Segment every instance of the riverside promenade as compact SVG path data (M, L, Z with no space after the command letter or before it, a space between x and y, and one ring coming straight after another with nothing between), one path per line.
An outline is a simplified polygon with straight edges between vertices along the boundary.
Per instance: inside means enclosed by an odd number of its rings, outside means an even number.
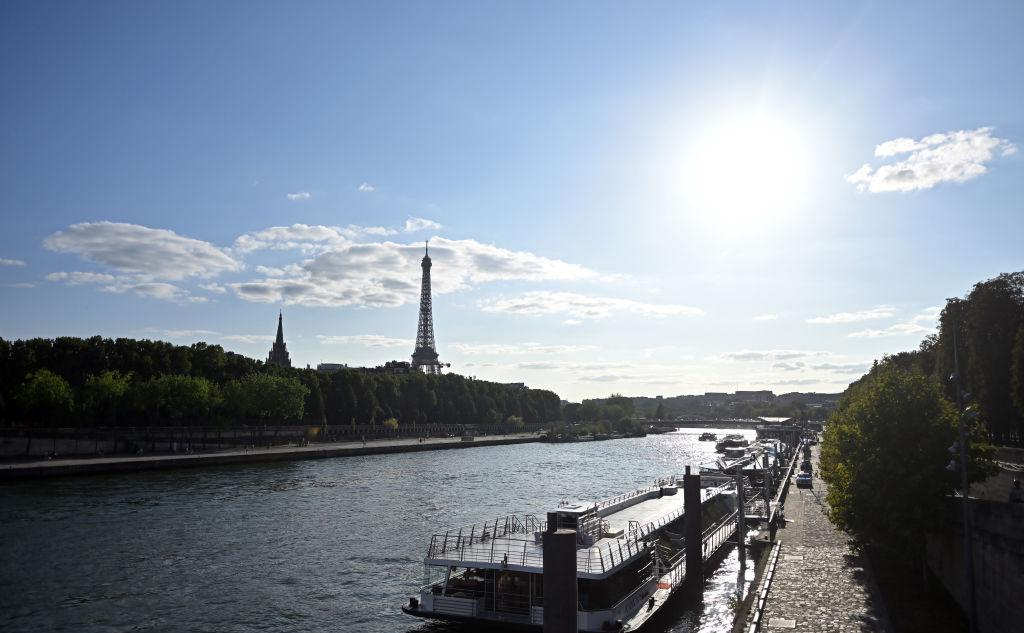
M471 441L463 441L461 437L447 438L408 438L312 444L301 446L278 446L267 448L253 447L223 451L133 456L121 455L116 456L25 461L0 464L0 481L92 474L99 474L280 461L284 461L453 449L526 443L540 441L536 432L478 437Z
M818 476L818 447L814 446L812 458L815 475L812 489L796 488L794 476L785 505L786 527L777 531L777 540L781 545L774 575L769 588L760 630L841 633L890 633L892 628L868 563L848 545L848 536L833 525L825 515L827 486Z

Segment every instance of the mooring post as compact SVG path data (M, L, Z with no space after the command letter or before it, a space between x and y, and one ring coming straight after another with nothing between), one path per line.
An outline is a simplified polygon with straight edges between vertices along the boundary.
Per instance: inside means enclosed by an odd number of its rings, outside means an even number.
M742 467L737 466L736 480L737 492L738 519L737 530L737 540L738 554L740 566L740 579L744 577L745 573L746 551L745 553L746 533L745 500L744 496Z
M576 554L576 531L571 529L558 529L556 523L552 518L553 513L549 513L548 529L543 535L543 633L577 633L577 612L578 608Z
M702 510L700 476L691 474L690 466L686 466L684 478L684 526L686 561L686 583L687 591L691 597L700 600L703 596L703 553L702 530Z

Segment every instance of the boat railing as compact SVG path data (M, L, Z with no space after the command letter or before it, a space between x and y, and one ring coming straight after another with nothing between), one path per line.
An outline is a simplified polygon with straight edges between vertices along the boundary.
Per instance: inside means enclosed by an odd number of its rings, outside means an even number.
M598 512L604 509L615 505L627 500L647 494L658 490L660 485L654 485L621 494L613 498L599 501L595 505Z
M739 513L734 512L702 531L702 539L703 555L705 559L719 548L724 541L731 537L737 528Z
M530 515L521 518L511 515L483 524L478 524L433 535L426 558L454 560L532 567L543 567L543 552L537 533L545 531L546 523ZM646 524L631 524L628 532L613 539L607 539L597 545L577 549L577 571L587 573L604 573L644 553L649 553L654 544L654 536L661 529L683 516L684 508L680 507ZM705 531L705 536L718 537L717 530L723 530L730 521L735 524L736 512Z
M522 517L514 515L508 515L488 522L469 525L433 535L428 550L427 558L444 558L449 552L464 550L488 541L516 534L532 534L546 530L547 522L539 520L534 515L526 515Z

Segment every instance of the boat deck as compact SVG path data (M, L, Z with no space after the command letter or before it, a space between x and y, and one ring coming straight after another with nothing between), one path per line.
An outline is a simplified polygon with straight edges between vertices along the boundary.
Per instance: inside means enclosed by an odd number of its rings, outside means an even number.
M648 499L624 508L603 518L608 522L611 531L628 530L629 521L636 521L642 525L646 525L666 516L677 512L681 515L684 504L684 496L681 490L677 493L659 498Z
M433 536L425 561L426 565L438 565L495 567L539 573L543 570L542 532L546 524L532 519L521 520L515 517L505 517L494 522L466 527ZM619 536L606 536L598 539L590 546L577 548L577 571L581 577L599 578L610 574L614 569L649 551L643 537L684 516L684 496L681 490L676 493L659 497L644 494L633 497L634 501L602 518L607 524L609 532ZM702 489L702 500L723 492L724 488ZM630 523L635 521L634 529L630 530Z

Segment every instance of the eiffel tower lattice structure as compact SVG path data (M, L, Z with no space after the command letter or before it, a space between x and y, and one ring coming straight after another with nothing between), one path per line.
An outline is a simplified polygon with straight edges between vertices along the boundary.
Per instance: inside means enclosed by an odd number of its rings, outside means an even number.
M422 275L420 305L415 348L412 358L411 369L423 371L428 374L440 374L444 364L439 362L434 338L431 291L431 277L430 272L432 264L429 254L429 246L428 243L425 247L425 254L421 262Z

